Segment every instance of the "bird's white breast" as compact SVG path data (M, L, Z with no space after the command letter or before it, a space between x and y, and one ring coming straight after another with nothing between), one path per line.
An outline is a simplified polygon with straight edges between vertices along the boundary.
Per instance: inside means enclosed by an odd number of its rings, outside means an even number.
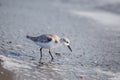
M49 42L44 42L46 43L40 42L36 42L37 45L43 48L47 48L48 49L56 47L59 43L55 43L55 42L56 41L52 40Z

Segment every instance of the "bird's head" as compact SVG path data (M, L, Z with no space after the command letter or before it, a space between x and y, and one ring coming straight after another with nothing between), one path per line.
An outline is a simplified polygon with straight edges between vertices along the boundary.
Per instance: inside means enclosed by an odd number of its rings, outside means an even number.
M70 40L68 38L64 37L62 39L61 37L61 42L68 47L71 52L72 52L72 50L70 46Z

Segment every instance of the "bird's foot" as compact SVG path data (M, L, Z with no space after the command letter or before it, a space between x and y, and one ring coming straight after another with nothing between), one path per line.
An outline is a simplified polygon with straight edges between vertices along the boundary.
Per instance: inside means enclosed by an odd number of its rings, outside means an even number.
M48 62L51 63L54 61L54 58L50 58L52 59Z
M55 61L54 60L54 58L51 58L51 62Z
M37 62L40 64L43 64L43 62L41 61Z

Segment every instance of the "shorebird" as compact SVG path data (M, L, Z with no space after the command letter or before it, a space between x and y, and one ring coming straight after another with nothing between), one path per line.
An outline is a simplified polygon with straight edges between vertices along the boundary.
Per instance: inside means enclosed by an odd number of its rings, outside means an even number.
M42 49L48 49L49 51L49 53L51 57L51 61L53 61L54 58L53 57L51 53L51 49L55 48L62 43L68 47L71 52L72 52L72 50L70 46L70 40L69 39L65 37L61 38L54 34L44 34L36 37L28 36L28 35L25 37L31 40L37 44L39 47L40 45L40 60L39 60L41 63L42 55Z

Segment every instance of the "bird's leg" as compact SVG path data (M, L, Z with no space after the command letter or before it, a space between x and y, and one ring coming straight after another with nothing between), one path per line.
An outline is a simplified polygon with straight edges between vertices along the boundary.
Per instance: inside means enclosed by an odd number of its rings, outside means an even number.
M49 53L51 57L51 61L53 61L54 58L53 57L49 48Z
M42 57L42 48L40 48L40 58L39 63L41 63Z

